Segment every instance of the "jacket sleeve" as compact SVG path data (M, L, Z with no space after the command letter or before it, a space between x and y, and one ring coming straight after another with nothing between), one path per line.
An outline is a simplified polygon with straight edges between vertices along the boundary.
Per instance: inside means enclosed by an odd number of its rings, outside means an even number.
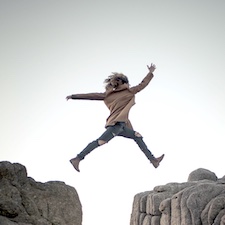
M139 92L145 88L149 83L153 77L153 74L152 73L148 73L144 79L143 79L141 83L137 85L130 88L130 91L135 94Z
M105 96L105 93L89 93L85 94L75 94L71 95L72 99L83 100L104 100Z

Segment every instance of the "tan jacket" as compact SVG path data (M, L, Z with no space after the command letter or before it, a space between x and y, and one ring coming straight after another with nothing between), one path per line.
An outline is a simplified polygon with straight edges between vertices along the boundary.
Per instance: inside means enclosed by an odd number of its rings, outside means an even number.
M111 126L116 124L116 122L125 122L128 127L132 129L133 129L128 117L130 109L135 103L135 94L139 92L145 88L149 83L153 77L153 73L148 73L141 83L137 85L129 88L127 84L123 84L119 86L119 87L115 89L111 89L107 90L103 93L96 93L78 94L74 94L72 95L72 99L94 100L103 100L110 112L110 114L106 121L106 125L104 126Z

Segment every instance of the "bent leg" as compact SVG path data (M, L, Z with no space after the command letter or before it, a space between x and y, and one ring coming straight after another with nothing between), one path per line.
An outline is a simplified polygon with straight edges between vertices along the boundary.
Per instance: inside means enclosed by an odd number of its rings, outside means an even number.
M124 123L118 123L113 126L108 127L104 133L96 140L90 143L74 158L70 160L71 163L75 169L80 173L79 166L80 161L84 159L86 155L87 155L91 152L96 148L108 142L117 135L123 131Z
M96 148L108 142L121 132L123 129L123 124L119 123L118 123L113 126L111 126L107 127L106 131L96 140L90 143L85 147L83 151L78 154L77 157L79 157L80 160L84 159L87 154L88 154Z
M133 130L127 127L125 127L123 132L119 135L127 138L130 138L134 140L137 144L141 150L149 160L154 158L153 154L151 152L148 148L143 140L143 138L141 134L136 131Z

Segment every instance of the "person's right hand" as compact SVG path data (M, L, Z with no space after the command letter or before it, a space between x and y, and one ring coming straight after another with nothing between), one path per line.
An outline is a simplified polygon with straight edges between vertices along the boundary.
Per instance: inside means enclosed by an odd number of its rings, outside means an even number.
M66 97L67 102L69 99L72 99L72 95L70 95Z

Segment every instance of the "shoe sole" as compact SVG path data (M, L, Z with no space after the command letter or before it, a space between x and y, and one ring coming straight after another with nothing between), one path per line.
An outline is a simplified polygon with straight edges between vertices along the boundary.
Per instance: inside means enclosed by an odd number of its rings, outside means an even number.
M74 166L72 159L71 158L70 162L76 171L80 172L80 170Z

